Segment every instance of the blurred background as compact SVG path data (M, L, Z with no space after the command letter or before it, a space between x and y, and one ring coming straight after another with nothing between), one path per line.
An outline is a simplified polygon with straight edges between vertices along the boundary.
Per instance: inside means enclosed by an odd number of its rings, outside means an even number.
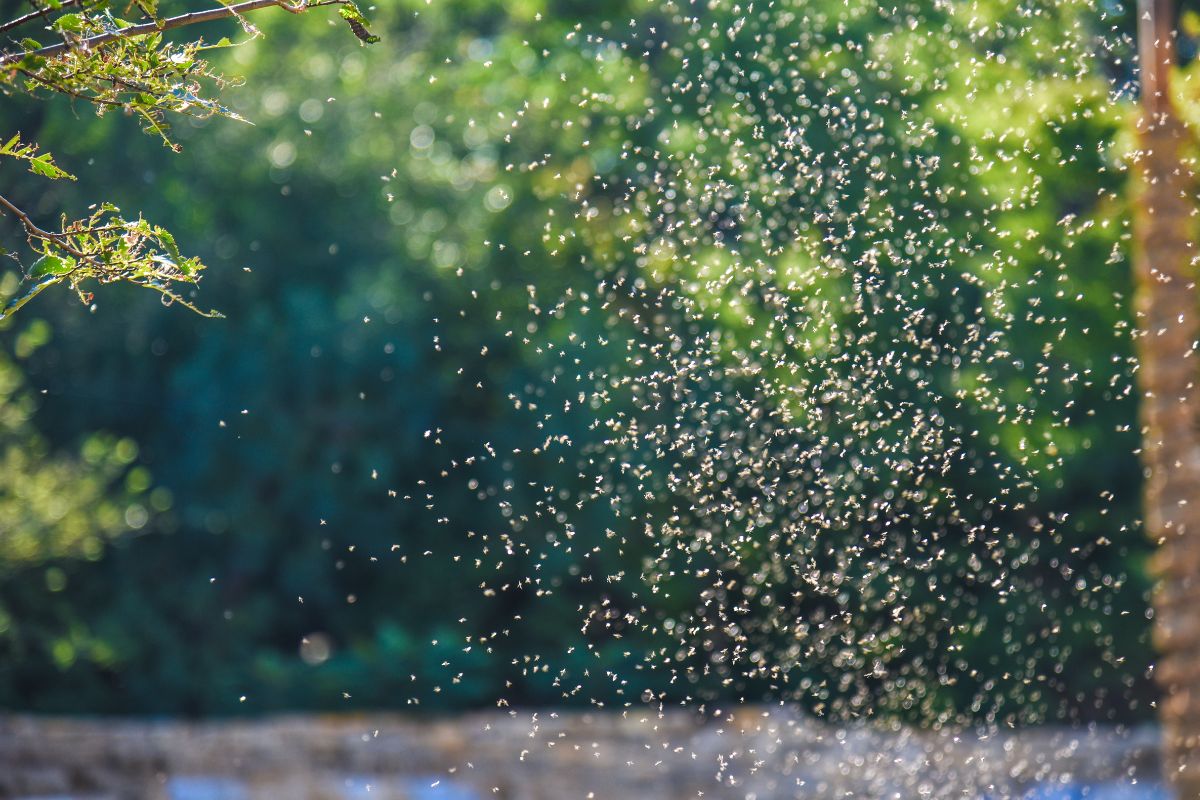
M397 1L369 10L382 43L366 48L335 19L267 13L254 18L266 37L213 54L220 71L241 78L222 99L247 121L174 119L177 155L127 116L60 99L5 98L7 126L43 143L79 181L48 184L12 170L5 194L42 220L107 199L166 227L210 268L191 301L224 317L210 320L130 286L99 287L92 307L49 291L0 326L0 710L19 713L0 725L10 742L53 738L64 751L88 752L87 730L21 729L24 713L201 721L306 752L304 727L252 727L279 712L406 712L394 745L423 775L459 763L429 741L459 741L443 721L492 709L559 709L553 735L595 737L632 765L642 741L616 724L570 714L660 706L723 723L714 710L786 700L803 714L894 718L936 732L947 722L1014 728L1035 724L1114 732L1121 744L1033 739L986 754L1000 781L1033 765L1154 776L1154 688L1147 542L1141 531L1131 267L1134 126L1133 3L1034 4L981 0L967 7L920 2L889 11L868 3L811 0L802 17L718 3L703 12L716 33L684 21L673 3L528 0ZM950 430L970 432L972 468L931 476L928 496L963 498L953 512L1003 531L1013 576L987 584L970 543L947 537L935 502L893 559L937 542L937 564L903 586L915 606L944 613L945 627L906 630L898 682L839 682L846 664L802 661L783 679L726 663L712 637L665 669L646 668L664 630L612 612L605 632L580 623L600 597L562 548L513 546L479 573L477 532L508 527L512 515L579 492L585 476L573 458L482 458L464 481L453 476L470 453L520 453L552 433L586 449L603 437L588 412L539 418L513 399L570 406L569 373L639 381L622 347L654 338L588 309L577 287L636 285L638 293L669 289L713 314L701 332L719 342L713 375L771 332L766 300L735 285L700 281L663 253L636 251L625 231L671 229L675 207L632 203L621 187L644 186L656 160L681 163L696 153L729 196L758 197L773 212L751 224L705 194L697 217L709 259L734 232L770 253L825 207L940 211L928 229L885 232L927 271L901 295L921 298L921 341L963 355L964 314L987 313L1000 331L986 363L934 357L896 382L963 400L928 411ZM663 484L635 492L614 478L624 517L601 503L579 507L570 528L594 575L609 575L602 605L651 621L702 619L703 582L633 527L669 506ZM870 112L881 138L850 144L884 156L884 177L831 179L838 195L776 201L745 162L744 140L786 141L801 110L836 107L843 96ZM1177 106L1189 125L1200 124L1200 96L1192 62L1200 15L1183 5ZM706 98L680 86L692 58L742 88ZM740 542L735 580L762 580L757 551L773 547L769 524ZM856 753L886 754L881 781L904 760L899 737L849 739ZM679 716L661 724L694 753L726 748ZM847 228L838 240L847 263L873 259L875 231ZM806 130L807 163L846 145L833 123ZM804 87L782 115L760 114L753 102L784 87ZM171 798L244 796L203 781L173 785ZM606 415L647 414L636 393L615 393ZM611 338L615 346L578 349L565 374L562 342ZM1027 499L1005 505L1013 476L1037 475ZM812 43L804 59L769 56L774 42ZM850 295L833 279L810 287L814 303ZM886 351L899 316L888 308L874 316ZM350 748L334 759L369 774L380 766ZM768 655L791 652L765 622L758 643ZM675 305L658 309L654 324L694 326ZM917 248L933 242L958 256L951 270ZM650 594L637 577L656 558L666 558ZM738 731L771 739L775 729L739 717ZM832 548L850 546L870 528L839 531ZM0 295L17 292L18 271L0 272ZM861 631L876 631L875 606L864 600ZM204 36L238 35L237 25L216 23ZM508 763L475 741L480 762ZM648 790L634 770L625 797ZM422 797L423 778L395 796ZM798 602L782 614L824 614ZM790 166L758 164L785 181ZM113 742L143 735L116 727ZM560 779L576 767L547 762Z
M369 562L399 540L410 554L461 536L381 496L380 486L414 487L441 467L425 433L436 428L446 453L521 446L534 429L514 413L507 397L540 380L555 357L514 343L501 312L525 310L531 283L546 297L572 284L581 257L604 242L575 240L551 255L541 245L546 207L573 212L545 173L511 168L549 155L580 176L621 173L620 126L577 109L581 90L598 91L589 48L562 46L577 25L600 32L637 17L670 41L671 17L641 3L474 0L440 4L393 2L372 11L385 42L366 48L327 20L264 15L265 38L218 55L221 70L245 79L225 95L233 110L254 122L175 120L179 156L138 131L135 120L64 101L6 100L11 126L43 141L80 180L46 186L13 174L13 194L42 218L109 198L128 211L141 209L211 267L194 300L225 315L208 320L126 287L103 288L92 310L64 294L43 296L0 330L3 467L0 512L0 707L29 711L207 716L303 709L377 709L413 706L412 684L431 688L445 671L466 676L419 697L420 711L469 710L503 697L521 705L562 704L565 697L547 681L513 666L523 655L578 635L577 598L568 593L536 600L537 625L519 626L490 659L449 643L466 610L477 635L502 627L535 601L516 593L478 613L477 591L442 560L417 569ZM1062 465L1039 496L1044 508L1070 512L1069 530L1115 542L1085 558L1085 566L1121 589L1074 617L1059 649L997 648L983 636L964 641L997 671L1032 657L1045 663L1032 671L1074 676L1048 706L1052 718L1136 722L1151 718L1145 545L1136 529L1139 492L1134 397L1130 394L1128 178L1114 153L1129 136L1135 107L1119 98L1131 66L1106 50L1093 60L1108 70L1069 85L1044 68L1036 31L1077 24L1120 47L1132 31L1132 12L1116 5L1068 9L1005 43L1009 59L988 65L991 85L932 85L916 97L940 123L937 157L952 161L974 147L998 166L960 186L962 220L985 209L1020 169L1048 201L1012 211L1006 225L1032 233L1021 240L983 232L996 291L1014 299L1042 298L1038 310L1012 319L1012 363L1038 361L1046 318L1071 313L1062 348L1087 375L1081 387L1044 386L1034 418L1072 400L1086 408L1060 442ZM960 31L953 16L931 5L904 43L904 68L863 90L887 99L939 63L946 51L931 30ZM624 107L635 108L655 91L653 80L631 62L603 73ZM830 23L826 42L866 42L896 23L882 14L861 14L854 28ZM1019 148L989 134L1006 86L1023 87L1007 110L1023 124ZM703 128L706 109L681 101L661 125ZM598 679L573 701L583 705L620 699L618 682ZM571 466L541 461L529 481L569 486ZM632 632L593 672L624 670ZM1036 376L997 364L1014 397ZM962 495L987 489L991 475L953 476ZM942 687L951 705L967 706L977 686ZM1002 32L1009 2L978 2ZM488 378L492 391L471 391L463 369ZM755 687L713 685L713 696L742 696ZM1022 444L1007 434L999 449L1016 462ZM1069 536L1044 545L1066 553L1080 544ZM884 122L902 125L903 113L884 103ZM505 567L514 578L529 572L518 556ZM985 50L995 44L972 34L962 44ZM506 479L493 461L482 482ZM652 144L660 131L627 133Z
M176 119L177 155L117 112L97 118L89 105L6 97L8 125L44 143L80 180L46 186L14 173L9 194L45 219L105 198L153 218L210 267L194 301L225 316L207 320L128 286L102 287L92 309L63 294L45 294L0 329L0 707L9 711L211 718L291 711L403 710L419 715L495 707L620 707L645 690L666 702L759 702L776 696L769 683L704 675L685 687L662 675L633 673L629 653L651 645L634 626L617 642L580 633L581 592L511 592L487 606L451 559L415 563L423 550L450 551L497 512L484 504L471 524L436 525L418 504L389 503L380 486L407 493L485 441L504 453L526 445L539 429L510 403L556 367L559 356L506 335L528 309L530 284L550 298L577 284L581 261L604 264L605 238L563 236L561 248L544 247L546 209L558 209L564 235L576 210L559 186L586 183L602 216L614 207L590 176L623 176L623 145L695 147L686 137L664 146L663 130L703 131L711 108L684 98L658 116L658 129L624 130L613 112L661 101L653 70L668 74L686 51L593 67L605 52L570 34L637 24L669 43L687 37L660 4L539 0L398 1L371 10L382 44L367 48L324 18L256 17L267 37L217 54L222 71L245 78L224 99L251 123ZM995 169L938 173L958 199L941 235L971 230L980 246L962 268L986 261L991 296L1012 305L1007 359L986 367L1007 398L1032 396L1027 431L1056 429L1064 405L1077 409L1049 452L1033 452L994 416L966 408L950 423L992 434L996 464L1051 463L1034 511L1010 516L1020 542L1039 514L1064 513L1061 535L1041 541L1037 561L1048 575L1067 562L1100 588L1084 600L1046 588L1041 608L1010 617L1012 641L964 628L956 640L962 660L985 667L978 681L938 685L927 705L970 717L987 675L1047 675L1038 691L1009 692L985 709L1017 720L1138 725L1154 719L1146 562L1151 549L1139 532L1140 475L1132 375L1129 176L1121 163L1133 135L1132 8L1117 3L1073 4L1014 26L1015 2L978 0L970 25L941 3L915 4L916 28L878 12L835 19L842 0L830 0L823 52L892 32L896 71L839 87L837 63L796 63L818 92L856 90L894 131L906 126L901 94L937 126L921 157L991 163ZM583 689L569 695L525 658L578 639ZM1058 25L1091 35L1090 74L1064 81L1051 40ZM523 464L514 504L535 505L540 494L524 485L571 486L575 466L544 459ZM941 476L961 498L996 493L1003 468ZM1020 365L1039 363L1049 335L1080 379L1050 383ZM917 166L890 178L894 206L930 195ZM705 58L737 61L748 44L735 35L712 37ZM498 583L530 575L536 556L516 554L488 578ZM1003 616L1004 594L978 588L972 596L979 616ZM1044 202L996 209L997 198L1036 185ZM603 543L609 517L575 518L584 540ZM495 459L479 466L482 485L504 484L513 467ZM659 618L680 613L686 591L648 599ZM580 98L604 89L617 98L609 108L580 110ZM602 553L616 572L653 550ZM474 488L446 486L443 503L473 503ZM715 137L710 159L735 161L737 147ZM486 653L459 643L507 628ZM571 330L594 335L606 321L573 316ZM553 154L559 174L518 168ZM867 202L865 186L844 187L847 208ZM948 293L930 299L931 314L955 312ZM984 81L960 80L985 51ZM1039 645L1048 616L1059 621L1053 645ZM972 214L1000 222L984 231L971 229ZM1022 132L1019 141L994 134L1001 122ZM579 429L559 432L587 440L587 419L574 416ZM957 363L931 381L961 381ZM1200 95L1181 107L1200 121ZM740 14L713 11L722 30ZM595 369L609 369L610 355L595 350ZM0 291L13 293L18 275L8 272ZM772 74L747 74L768 88Z

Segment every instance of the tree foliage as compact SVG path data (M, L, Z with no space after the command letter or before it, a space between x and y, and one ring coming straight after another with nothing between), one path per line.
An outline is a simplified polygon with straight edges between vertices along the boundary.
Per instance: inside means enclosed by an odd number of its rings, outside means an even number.
M209 44L202 37L177 43L166 38L169 30L231 18L237 19L248 38L260 33L245 15L267 8L281 8L298 15L322 6L335 6L356 37L367 44L379 40L366 28L367 20L352 0L302 0L294 5L282 0L253 0L170 16L162 14L157 0L138 0L123 11L106 0L34 0L34 9L0 24L0 31L13 41L0 52L0 92L34 97L61 96L93 105L100 116L113 110L138 118L144 131L156 135L173 151L181 148L170 136L170 118L178 114L202 120L214 116L242 120L216 98L231 81L209 67L208 51L233 46L228 36ZM171 233L139 216L127 219L114 204L104 202L90 206L86 215L73 218L64 213L56 225L45 228L0 192L0 212L19 221L30 255L6 251L24 271L24 282L0 313L2 320L47 288L61 283L71 287L86 304L93 297L87 286L117 282L131 283L154 290L168 303L178 303L199 312L187 295L205 267L197 257L183 257ZM76 179L36 144L23 140L17 131L0 150L0 169L9 161L24 164L30 172L48 180ZM118 17L117 13L136 13L133 19Z

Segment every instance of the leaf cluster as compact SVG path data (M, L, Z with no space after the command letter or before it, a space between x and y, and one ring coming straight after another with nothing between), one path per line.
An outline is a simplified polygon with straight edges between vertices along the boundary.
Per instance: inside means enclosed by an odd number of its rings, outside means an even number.
M122 13L137 12L137 20L121 18L108 0L57 0L0 25L0 33L19 34L41 22L43 33L60 40L50 45L27 34L0 53L0 93L38 98L57 96L92 104L99 116L115 110L138 118L144 131L157 136L176 153L182 148L170 134L169 116L183 115L201 119L218 116L245 121L216 97L233 82L211 68L204 55L210 50L234 46L225 36L210 45L201 36L178 42L167 40L167 30L234 17L251 39L260 34L244 15L265 8L280 7L297 14L319 6L336 5L356 37L366 44L378 41L358 7L349 0L324 0L288 5L282 0L253 0L170 17L162 16L157 0L137 0ZM63 215L57 230L44 229L0 190L0 213L18 220L34 259L29 264L15 253L5 252L17 261L25 281L0 312L0 320L13 313L44 289L57 284L69 285L85 303L93 297L80 286L85 282L128 282L160 292L165 300L198 310L181 292L195 285L205 266L196 258L183 258L170 233L140 217L127 219L109 202L91 207L87 215L73 219ZM24 162L32 173L51 180L74 178L18 133L0 151L0 170L7 161Z

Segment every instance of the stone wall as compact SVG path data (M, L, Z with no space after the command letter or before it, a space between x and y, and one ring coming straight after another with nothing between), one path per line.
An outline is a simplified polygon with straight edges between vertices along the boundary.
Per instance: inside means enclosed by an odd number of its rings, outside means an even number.
M685 712L654 713L500 712L431 720L391 716L286 716L253 720L198 722L0 716L0 798L72 798L76 800L453 800L632 800L822 798L1050 798L1162 798L1156 779L1157 737L1153 731L1034 729L1001 734L830 726L784 709L746 708L708 720Z

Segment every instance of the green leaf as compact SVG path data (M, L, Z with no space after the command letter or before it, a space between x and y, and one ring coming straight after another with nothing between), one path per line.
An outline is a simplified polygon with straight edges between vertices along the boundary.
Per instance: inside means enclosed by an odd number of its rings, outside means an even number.
M177 266L184 275L189 278L193 278L204 268L199 259L193 256L193 258L185 259L178 262Z
M38 156L29 159L30 167L30 171L38 175L52 179L69 178L73 180L74 176L54 164L52 155L48 153Z
M178 262L182 261L182 257L176 243L175 239L171 233L164 229L156 227L154 232L164 248L174 261Z
M367 44L372 44L380 41L380 37L371 33L368 28L368 21L356 4L349 2L339 8L339 13L346 21L356 37Z
M18 63L22 69L30 71L36 71L41 69L46 63L46 58L32 53L26 53Z
M75 259L68 257L46 254L37 260L30 269L30 277L35 279L50 276L59 276L67 274L75 268Z
M86 18L79 14L73 13L65 14L56 19L53 24L57 30L68 32L79 32L83 30L85 26Z
M50 276L29 285L24 292L11 298L7 304L0 311L0 321L8 319L45 289L59 282L59 277Z

